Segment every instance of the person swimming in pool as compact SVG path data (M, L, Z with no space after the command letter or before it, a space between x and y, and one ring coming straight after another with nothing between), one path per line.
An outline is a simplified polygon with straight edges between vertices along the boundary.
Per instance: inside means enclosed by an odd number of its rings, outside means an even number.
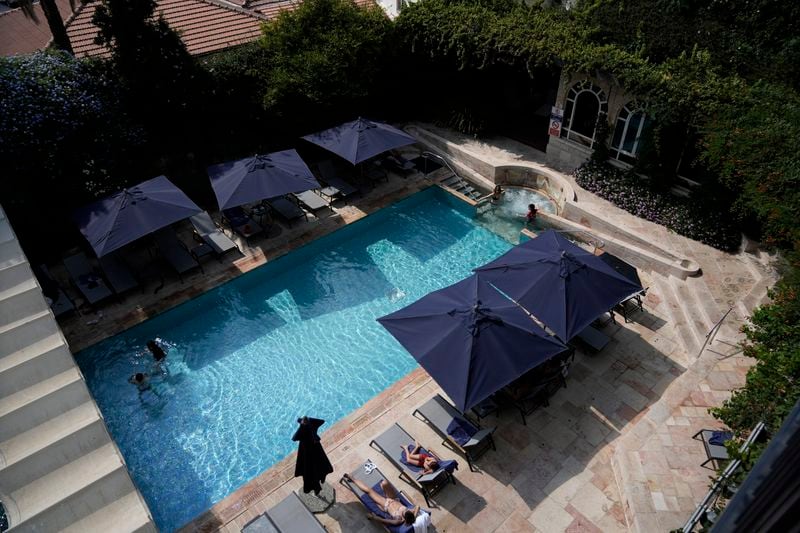
M429 474L435 471L439 468L438 460L432 454L424 453L418 453L421 448L421 445L415 441L415 446L412 451L408 452L404 447L400 446L406 454L406 463L423 468L424 474Z
M168 370L165 365L166 361L166 353L164 349L154 340L148 340L146 344L147 348L151 353L155 362L155 368L163 374L168 374Z
M343 479L354 484L371 499L384 512L391 518L383 518L370 512L367 519L391 526L396 526L402 524L413 526L415 533L425 533L430 523L430 515L412 502L413 508L408 508L403 504L396 489L386 480L381 480L380 487L386 496L382 496L371 487L359 480L355 480L348 474L344 474Z
M149 374L138 372L128 378L129 383L136 385L140 393L151 389L150 380Z

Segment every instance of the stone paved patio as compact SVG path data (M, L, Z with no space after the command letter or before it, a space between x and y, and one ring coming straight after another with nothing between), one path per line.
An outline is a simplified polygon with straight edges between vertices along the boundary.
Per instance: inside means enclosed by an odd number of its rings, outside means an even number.
M483 420L496 427L497 452L488 451L478 462L479 472L470 472L462 458L456 486L447 486L435 499L433 522L438 532L611 531L667 531L682 524L705 494L712 471L698 466L706 458L701 443L690 438L699 428L720 426L706 410L721 403L743 381L750 362L737 352L738 328L776 280L770 257L759 254L725 254L636 218L574 185L581 207L701 264L703 276L682 281L652 272L641 272L644 285L650 287L643 312L636 314L632 323L607 326L606 333L614 338L601 354L589 355L578 352L567 385L552 398L550 405L529 416L525 427L514 410ZM331 483L369 457L391 478L397 471L367 443L395 421L443 456L454 456L425 424L410 415L414 409L439 391L437 385L419 368L322 434L335 470ZM114 321L121 329L191 297L364 214L428 185L421 180L393 181L354 207L341 210L341 220L324 221L286 233L279 245L261 248L206 277L197 276L172 290L168 299L145 297L132 313L130 307L108 310L103 323ZM239 531L243 525L300 486L300 481L293 478L293 454L185 526L184 531ZM330 532L380 531L348 491L337 484L337 503L319 518ZM505 138L484 142L444 132L488 160L506 163L525 161L542 165L542 154ZM86 317L81 317L65 326L74 347L95 343L99 334L81 326ZM706 333L730 306L734 309L717 341L701 350ZM423 502L420 493L398 482L415 501Z

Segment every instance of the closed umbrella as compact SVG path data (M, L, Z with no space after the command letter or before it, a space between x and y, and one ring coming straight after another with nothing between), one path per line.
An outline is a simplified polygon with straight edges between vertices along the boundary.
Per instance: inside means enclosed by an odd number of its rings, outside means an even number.
M399 129L384 123L372 121L359 117L357 120L345 123L335 127L302 137L306 140L340 156L355 165L377 155L392 149L412 144L416 142L415 138Z
M290 149L209 166L207 170L220 209L227 209L249 203L293 193L298 193L321 187L295 149Z
M303 493L313 492L318 496L327 475L333 472L333 468L321 444L317 431L326 421L307 417L298 418L299 427L291 440L299 442L295 472L294 477L303 476Z
M572 243L557 232L550 230L541 234L536 238L516 246L499 258L475 270L504 293L512 298L553 331L562 341L567 342L606 312L622 301L642 291L641 284L625 277L600 258Z
M199 213L201 209L187 196L164 176L159 176L132 187L125 189L77 210L73 213L73 217L81 232L90 244L98 257L105 255L133 241L171 224Z
M521 309L478 276L474 275L453 285L431 293L401 310L378 319L379 323L395 337L433 378L462 411L469 409L528 371L567 349L565 345L545 332Z

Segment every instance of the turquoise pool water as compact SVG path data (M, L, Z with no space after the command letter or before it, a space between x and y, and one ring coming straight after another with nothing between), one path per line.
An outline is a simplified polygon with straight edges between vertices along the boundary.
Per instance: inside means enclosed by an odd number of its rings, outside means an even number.
M431 291L463 279L474 268L507 251L512 244L475 222L473 210L433 187L340 230L127 331L81 352L75 356L137 483L162 531L176 529L293 451L292 437L298 416L306 414L326 419L325 430L417 366L414 360L374 319L407 305ZM151 372L152 360L145 348L146 340L158 337L168 346L168 375L152 379L154 391L140 394L127 380L133 372Z

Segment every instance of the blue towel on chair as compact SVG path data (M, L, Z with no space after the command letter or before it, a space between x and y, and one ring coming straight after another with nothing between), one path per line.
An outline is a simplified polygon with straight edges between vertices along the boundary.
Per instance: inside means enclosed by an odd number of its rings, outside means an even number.
M724 445L725 442L733 438L733 433L726 431L712 431L711 437L709 439L709 444L714 445Z
M471 438L477 432L477 428L465 421L457 418L454 418L447 427L447 434L455 440L459 445L464 446Z
M385 513L369 495L365 493L360 496L360 499L368 510L378 516L385 519L392 519L389 515ZM413 525L407 525L402 523L396 526L386 525L386 527L393 533L413 533L414 531ZM399 494L399 500L409 509L413 508L413 505L401 494ZM386 496L379 482L372 487L376 492L382 496Z
M458 465L456 460L438 460L440 469L443 469L450 474L452 474L454 470L458 469ZM412 471L419 474L423 472L424 468L408 462L407 459L406 452L401 452L401 461ZM427 449L421 447L418 452L421 453L432 455ZM409 444L407 448L408 452L414 449L414 444Z

